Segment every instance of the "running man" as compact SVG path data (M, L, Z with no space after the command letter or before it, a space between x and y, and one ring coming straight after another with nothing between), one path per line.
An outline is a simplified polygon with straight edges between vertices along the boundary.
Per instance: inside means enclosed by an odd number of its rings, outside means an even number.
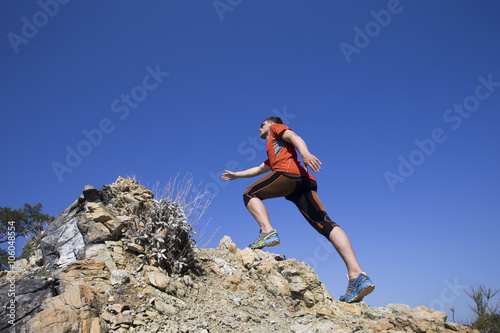
M260 233L258 237L249 247L253 249L258 249L268 246L274 246L279 244L280 240L276 231L272 226L266 208L261 200L280 197L284 197L295 204L304 217L314 228L331 242L345 263L347 268L349 281L347 291L339 300L347 302L358 302L374 290L374 284L360 268L349 239L344 231L328 217L324 207L317 194L317 184L315 178L307 171L307 167L316 172L320 171L322 164L319 159L310 153L304 140L283 123L279 117L269 117L261 125L259 131L261 139L267 140L267 151L268 159L260 165L240 172L232 172L227 170L221 175L222 179L227 181L239 178L251 178L272 171L251 185L243 194L244 202L251 215L255 218L260 227ZM300 163L296 150L301 154L305 169Z

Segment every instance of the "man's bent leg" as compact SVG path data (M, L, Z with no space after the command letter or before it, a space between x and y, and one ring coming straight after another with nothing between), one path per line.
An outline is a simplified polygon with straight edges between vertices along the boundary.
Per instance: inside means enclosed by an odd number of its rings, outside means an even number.
M290 193L295 188L295 184L291 182L285 177L283 177L281 172L274 171L258 180L248 188L243 195L244 203L251 214L257 221L263 232L268 232L273 229L268 216L267 210L261 200L284 196Z
M343 260L347 269L349 278L356 277L362 272L353 250L352 246L348 237L344 231L334 222L329 218L321 201L318 196L316 190L301 192L287 197L287 199L295 203L298 208L309 223L319 232L327 238L328 238Z
M360 267L356 257L349 239L345 232L341 228L337 226L331 231L328 238L335 248L345 263L348 271L349 278L354 278L358 276L362 271Z
M261 200L256 197L252 197L248 202L246 207L254 218L255 218L263 232L270 232L273 228L269 219L268 213L266 208Z

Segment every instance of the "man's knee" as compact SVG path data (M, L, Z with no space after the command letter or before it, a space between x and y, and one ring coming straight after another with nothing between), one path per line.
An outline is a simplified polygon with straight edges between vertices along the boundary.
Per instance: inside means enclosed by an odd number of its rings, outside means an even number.
M248 192L246 190L243 195L243 199L245 206L247 206L249 202L252 198L254 196L250 196Z
M325 225L321 231L318 231L329 240L330 239L330 235L333 230L335 227L339 227L338 224L332 221Z
M312 214L312 221L309 221L312 226L321 234L328 239L332 230L336 227L338 227L338 224L331 220L324 210L319 212L315 212L315 214Z

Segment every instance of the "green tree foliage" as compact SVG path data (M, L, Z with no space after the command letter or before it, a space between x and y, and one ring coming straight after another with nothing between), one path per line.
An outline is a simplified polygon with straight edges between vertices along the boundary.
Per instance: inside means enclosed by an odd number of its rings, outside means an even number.
M8 253L6 250L2 249L0 249L0 271L3 271L8 269Z
M9 236L12 236L12 232L8 232L12 230L13 225L15 230L14 234L15 238L22 237L26 238L28 240L27 244L23 249L23 253L21 257L27 258L31 255L36 246L37 235L40 235L41 233L55 218L47 214L42 214L42 204L40 203L33 206L27 203L25 203L22 209L13 209L9 207L0 207L0 245L9 242ZM0 249L0 270L3 270L7 269L8 254L4 249Z
M493 290L492 288L481 285L478 286L474 285L468 290L464 290L473 301L475 305L469 306L474 315L474 319L467 325L486 333L500 333L500 303L499 299L495 304L492 299L500 292L500 289Z

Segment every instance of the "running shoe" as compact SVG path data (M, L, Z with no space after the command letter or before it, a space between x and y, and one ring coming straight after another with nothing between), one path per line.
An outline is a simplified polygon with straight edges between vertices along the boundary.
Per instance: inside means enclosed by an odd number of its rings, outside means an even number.
M360 302L363 298L369 294L374 290L375 286L366 273L362 272L355 278L350 279L347 277L349 282L346 293L342 296L339 297L339 300L347 303Z
M276 230L272 229L270 232L266 233L261 230L263 229L260 229L260 233L257 239L251 244L248 247L252 249L260 249L264 247L269 247L278 245L280 242L280 240Z

